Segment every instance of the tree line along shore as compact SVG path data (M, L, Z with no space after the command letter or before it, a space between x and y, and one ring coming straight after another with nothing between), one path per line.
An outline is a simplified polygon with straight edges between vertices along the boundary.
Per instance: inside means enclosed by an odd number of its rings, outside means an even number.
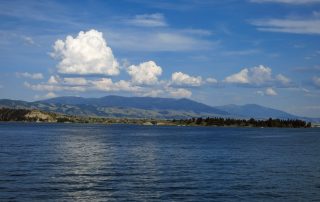
M33 122L63 123L89 123L112 124L126 124L149 125L161 125L184 126L206 126L229 127L267 127L290 128L307 128L311 127L311 123L301 120L296 119L292 120L290 119L286 120L278 119L274 119L270 118L266 120L246 119L222 118L213 118L209 117L205 118L200 117L196 118L184 119L162 120L148 119L139 119L117 118L113 118L78 116L74 116L41 111L40 110L22 109L0 108L0 121L10 121Z

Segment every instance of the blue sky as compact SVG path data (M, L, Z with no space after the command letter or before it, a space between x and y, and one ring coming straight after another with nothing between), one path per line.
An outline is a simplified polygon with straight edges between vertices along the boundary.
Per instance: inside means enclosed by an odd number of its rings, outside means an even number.
M96 1L12 1L0 2L0 59L1 63L0 86L0 98L36 100L59 96L72 95L88 97L96 97L113 94L131 96L187 97L210 105L239 104L253 103L284 110L294 114L320 118L320 0L234 0L216 1L202 0L152 1L142 0Z

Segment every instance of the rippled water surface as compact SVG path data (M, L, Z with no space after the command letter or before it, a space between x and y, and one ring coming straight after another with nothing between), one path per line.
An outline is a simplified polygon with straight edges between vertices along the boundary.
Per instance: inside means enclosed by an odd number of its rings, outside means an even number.
M0 123L0 201L161 201L316 201L320 201L320 129L282 129L236 128L185 127L164 127L123 125L55 124Z

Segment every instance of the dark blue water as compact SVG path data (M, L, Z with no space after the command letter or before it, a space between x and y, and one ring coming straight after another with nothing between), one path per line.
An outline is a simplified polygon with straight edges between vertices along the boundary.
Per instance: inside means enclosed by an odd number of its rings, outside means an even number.
M320 129L281 129L235 128L183 127L167 127L116 125L112 126L80 124L51 124L1 123L0 128L0 201L161 201L320 201Z

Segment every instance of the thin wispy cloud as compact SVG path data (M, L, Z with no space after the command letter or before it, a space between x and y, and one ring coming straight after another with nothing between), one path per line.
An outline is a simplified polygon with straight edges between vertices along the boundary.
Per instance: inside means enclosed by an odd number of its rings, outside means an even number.
M255 20L251 21L251 25L257 26L257 30L261 31L270 32L295 33L293 34L320 34L320 19L258 19L260 20Z
M305 73L316 73L320 72L320 65L316 65L318 66L308 67L298 67L293 70L295 71Z
M26 72L20 73L22 72L18 72L17 71L16 76L22 78L20 77L25 78L37 80L43 79L44 77L42 73L32 73Z
M161 52L166 51L170 52L187 51L206 50L211 49L215 47L219 44L219 40L215 41L209 40L204 36L194 33L190 33L190 30L185 32L184 30L175 29L171 29L151 31L136 29L115 29L111 30L109 29L104 31L105 35L106 35L111 46L118 49L129 51L134 51Z
M252 55L260 53L262 51L255 49L251 49L249 50L238 50L226 51L222 52L223 55L228 56L241 56Z
M61 24L66 24L70 25L75 24L75 21L67 8L61 4L54 1L50 1L46 2L42 1L29 1L26 3L22 0L16 0L14 1L5 1L1 2L0 11L0 15L5 16L19 20L26 21L34 21L50 23Z
M167 26L167 23L163 14L159 13L156 13L152 14L147 14L137 15L133 17L135 18L125 20L126 23L130 25L145 27L163 27Z
M24 36L23 39L26 43L30 45L34 45L35 43L33 39L31 38L33 37Z

